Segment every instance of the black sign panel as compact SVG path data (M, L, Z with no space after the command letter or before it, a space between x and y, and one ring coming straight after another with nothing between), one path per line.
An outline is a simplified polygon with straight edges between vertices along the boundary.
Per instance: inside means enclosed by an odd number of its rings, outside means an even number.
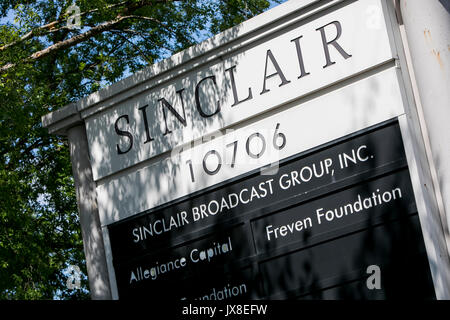
M253 253L250 234L242 224L224 232L218 233L160 252L156 255L149 254L122 262L116 269L117 286L125 288L133 294L137 291L147 291L150 286L158 299L163 296L166 289L170 291L174 288L170 284L179 288L181 282L193 277L207 278L206 274L219 279L224 272L232 273L240 263L245 263L244 259ZM189 295L187 291L182 295ZM179 289L179 293L183 292Z
M434 293L398 122L391 122L335 141L282 161L274 175L262 175L257 171L203 192L113 224L108 227L119 294L119 298L158 298L219 300L241 298L313 298L321 295L340 298L339 291L356 298L396 297L404 291L417 297L434 298ZM385 276L377 295L365 285L367 275L366 270L369 265L377 265ZM422 279L419 287L407 283L407 272L399 272L404 268L414 269ZM352 290L367 291L365 295L352 295ZM406 285L401 291L396 283Z
M360 294L370 296L370 292L378 289L369 290L366 285L367 267L372 265L379 266L381 275L381 287L377 292L387 298L432 298L434 294L425 251L422 241L420 227L417 215L407 219L399 220L377 226L328 241L323 244L282 256L262 263L260 269L265 289L271 299L283 299L291 297L301 297L313 293L320 297L321 288L331 288L337 286L344 286L348 283L361 281L365 287L359 289L363 292L352 292L353 296Z

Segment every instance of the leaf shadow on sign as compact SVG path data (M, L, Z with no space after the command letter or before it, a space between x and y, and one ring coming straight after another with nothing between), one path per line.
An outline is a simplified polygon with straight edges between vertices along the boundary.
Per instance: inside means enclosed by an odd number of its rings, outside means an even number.
M230 81L221 81L221 78L229 78L229 73L224 71L235 65L239 68L239 55L245 56L245 51L261 44L268 40L261 36L254 41L252 33L240 35L238 26L229 30L220 37L207 40L190 50L182 52L167 60L168 66L163 68L177 75L169 79L164 72L140 86L148 89L137 96L121 102L112 117L101 116L95 119L90 126L93 139L90 152L93 159L94 172L98 171L100 177L113 172L126 173L131 171L125 168L132 166L138 173L120 181L110 181L108 177L99 182L103 191L99 196L100 208L106 207L104 215L108 217L107 222L120 219L120 211L134 214L141 211L132 208L132 204L139 203L138 207L150 208L173 199L173 194L186 194L190 191L186 186L174 184L172 178L181 172L180 167L187 164L173 161L170 156L174 154L166 150L188 148L191 142L199 141L202 136L221 135L223 130L214 132L219 128L224 128L235 120L223 117L221 112L211 117L202 117L196 110L195 88L201 80L215 75L220 90L216 91L212 78L203 82L199 103L207 115L213 114L217 109L217 101L222 108L232 108L235 114L246 111L243 105L230 106L231 94ZM258 29L258 33L264 33L273 28L273 24L288 25L270 34L276 37L288 32L294 28L312 21L318 16L316 12L295 24L289 25L292 16L288 15L270 25ZM134 146L118 161L116 156L110 156L116 152L116 147L126 151L130 144L130 138L126 136L118 137L115 131L115 120L124 115L129 115L129 123L123 117L118 124L121 130L129 130L133 138ZM252 74L239 75L243 77L261 78L261 86L264 78L265 51L261 56L261 69L251 70ZM137 181L152 181L155 186L152 190L133 189L133 182ZM158 169L163 170L161 175L152 174L144 168L160 162L166 163ZM213 72L189 73L185 68L201 66L207 70L215 65ZM222 55L213 57L207 50L212 46L221 48ZM324 2L311 4L303 9L305 14L322 6ZM242 99L248 95L248 86L238 87L238 95ZM161 105L161 98L166 99L176 111L177 115ZM180 96L176 93L183 88L186 89L182 92L186 113L183 118ZM143 130L146 126L141 109L147 104L146 109L149 131ZM189 56L191 52L207 52L191 60ZM258 95L261 88L253 87L253 96ZM278 81L277 77L268 76L267 82ZM175 64L181 61L189 61L189 66ZM115 191L121 188L118 197L112 197ZM168 128L172 132L164 135ZM246 47L240 47L240 43L244 43ZM177 85L167 85L170 81ZM108 137L114 137L114 141L110 141ZM186 125L179 119L184 118ZM153 140L148 143L149 135ZM120 200L115 205L114 199ZM211 126L208 130L204 130L207 126ZM165 125L168 120L169 128ZM295 52L294 45L290 44Z
M423 237L407 169L398 169L370 179L363 178L355 185L351 185L300 204L298 208L298 218L304 219L305 215L314 214L310 207L322 207L326 210L336 208L339 203L344 204L350 199L357 199L359 195L371 196L380 189L382 197L389 186L393 190L397 185L403 189L405 201L380 204L376 212L371 209L351 215L366 215L362 219L344 221L350 217L343 216L343 224L333 226L323 234L314 233L314 226L293 242L298 245L291 245L294 249L286 250L287 254L278 255L263 262L260 266L266 286L266 295L271 299L360 299L364 300L381 299L435 299L435 295L430 271L435 265L435 261L427 259ZM380 288L369 288L373 280L372 273L367 274L367 267L376 265L380 268ZM370 151L387 146L377 141L368 142ZM404 149L401 144L386 152L399 152L395 149ZM268 245L265 250L269 251L274 249ZM277 215L286 214L278 211ZM378 169L374 167L367 171Z
M224 127L224 121L221 112L214 113L219 109L228 108L227 99L231 90L229 82L217 80L217 87L212 84L212 80L199 91L198 102L203 112L212 117L204 117L196 110L197 100L194 93L198 81L210 76L224 77L225 62L220 62L216 59L204 66L208 72L190 74L188 78L183 75L174 80L179 82L180 87L184 88L182 95L183 103L182 105L180 95L174 92L181 89L175 87L168 89L162 85L152 89L150 93L144 93L145 99L149 105L147 115L150 115L150 109L154 110L155 114L147 117L148 130L153 140L146 143L148 138L142 113L139 109L139 101L137 97L133 106L136 120L133 128L134 144L136 148L131 149L127 155L123 157L125 162L120 166L127 167L136 163L131 170L126 169L120 172L125 173L121 179L101 181L100 185L106 190L99 199L108 209L106 213L110 222L120 219L120 210L132 214L139 212L139 207L145 208L154 207L172 200L175 195L186 194L192 191L188 185L175 184L173 178L183 173L180 166L187 166L178 159L178 152L187 150L193 145L197 144L198 137L204 135L206 127ZM98 136L96 144L105 146L109 144L104 136L114 135L114 124L103 117L98 124L109 131ZM116 144L120 148L126 148L128 139L124 138ZM162 104L161 98L165 99L172 106L175 111L171 111ZM134 187L137 181L140 186L151 185L151 190ZM213 131L207 133L207 139L221 134ZM119 199L117 208L122 208L116 211L113 205L115 199ZM159 154L152 157L146 154L148 152ZM167 134L153 135L154 131ZM137 171L127 176L130 171ZM107 171L115 169L110 167ZM193 64L197 63L194 58ZM184 118L181 122L179 117ZM105 153L100 150L99 154ZM183 114L183 104L185 113Z

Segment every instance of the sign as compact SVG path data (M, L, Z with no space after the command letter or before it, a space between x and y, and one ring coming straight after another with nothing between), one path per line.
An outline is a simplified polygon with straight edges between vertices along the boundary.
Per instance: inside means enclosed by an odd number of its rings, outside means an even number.
M105 297L105 287L110 284L111 294L115 299L182 299L223 300L243 298L260 299L333 299L448 298L448 254L431 177L419 122L406 65L392 0L336 1L290 1L148 68L43 118L52 133L68 134L71 145L73 167L91 282L99 297ZM378 270L381 279L377 285L367 285L370 270Z
M432 297L434 293L418 219L417 211L398 124L394 122L331 142L325 146L283 160L276 175L264 176L258 171L194 196L110 225L109 230L114 265L120 298L142 297L193 298L220 300L239 297L264 298L280 298L309 295L316 291L324 291L327 287L342 286L361 280L368 265L377 265L386 271L382 294L395 296L406 291L416 297ZM412 267L425 280L408 284L404 271ZM407 285L408 289L400 288L398 284Z
M281 32L273 32L261 42L251 45L247 48L228 53L195 70L177 75L167 83L148 83L149 89L116 104L111 108L89 116L86 120L86 128L90 150L94 181L148 159L177 146L237 123L353 75L391 60L394 56L389 43L388 32L384 23L380 23L375 27L368 23L367 7L376 8L370 14L372 19L384 20L380 0L367 0L350 3L326 14L290 25Z

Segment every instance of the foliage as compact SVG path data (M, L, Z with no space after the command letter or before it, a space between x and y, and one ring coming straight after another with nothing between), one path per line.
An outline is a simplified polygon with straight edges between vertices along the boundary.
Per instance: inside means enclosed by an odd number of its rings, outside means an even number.
M79 299L88 298L88 287L86 277L82 280L82 290L67 290L64 270L69 264L78 265L86 275L83 248L67 142L63 137L50 136L41 124L41 116L79 99L140 69L266 10L269 5L283 0L187 0L183 1L165 0L79 0L75 3L81 8L81 29L67 28L67 10L73 0L24 1L0 0L0 295L1 299Z

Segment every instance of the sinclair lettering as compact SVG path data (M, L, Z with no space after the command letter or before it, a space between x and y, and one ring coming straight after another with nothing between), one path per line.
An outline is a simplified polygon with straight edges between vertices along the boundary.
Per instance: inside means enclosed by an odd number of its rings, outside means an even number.
M154 103L159 107L164 122L162 136L170 135L173 130L173 121L178 122L182 127L186 127L190 121L186 114L186 108L194 108L200 117L209 118L221 113L222 106L220 99L212 106L202 104L202 95L219 91L216 75L210 75L199 80L194 88L195 106L188 105L185 101L185 94L186 88L181 88L176 91L177 99L172 101L162 96ZM243 102L252 100L257 91L259 95L267 94L272 90L267 81L272 78L278 79L278 87L285 86L310 75L303 58L301 41L303 35L290 40L292 49L296 51L298 74L297 79L287 78L285 71L281 68L276 56L270 48L266 52L264 70L264 75L261 80L261 88L248 87L246 96L238 96L236 64L224 70L232 91L233 101L230 107L234 107ZM117 117L114 123L114 130L118 137L123 137L122 142L116 141L116 151L118 155L127 154L135 145L151 143L155 140L155 133L150 129L148 118L149 104L137 106L141 119L141 128L145 133L143 141L136 141L130 129L130 114L123 114ZM321 40L323 55L323 69L336 63L339 58L332 58L330 51L335 50L344 60L352 57L348 49L344 49L338 41L342 34L342 27L340 21L333 21L316 29L317 35ZM328 37L332 32L335 37ZM208 101L208 97L203 99Z

